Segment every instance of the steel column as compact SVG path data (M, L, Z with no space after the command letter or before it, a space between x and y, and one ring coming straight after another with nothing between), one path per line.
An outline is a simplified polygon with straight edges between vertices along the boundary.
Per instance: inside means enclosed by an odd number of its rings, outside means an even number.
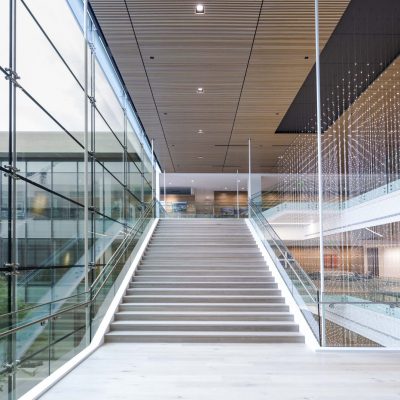
M324 289L324 251L323 228L323 191L322 168L322 147L321 108L320 79L320 58L319 35L319 0L315 0L315 44L316 66L316 97L317 111L316 109L317 117L317 147L318 181L318 210L319 232L319 245L320 249L319 253L320 263L320 291L319 296L321 311L321 319L320 323L321 329L321 335L320 342L323 347L325 344L325 324L323 303Z

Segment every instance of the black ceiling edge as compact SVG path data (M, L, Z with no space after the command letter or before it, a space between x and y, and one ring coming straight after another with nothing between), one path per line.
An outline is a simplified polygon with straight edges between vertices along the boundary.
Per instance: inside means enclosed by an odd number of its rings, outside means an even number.
M388 66L400 55L400 0L352 0L343 15L320 55L321 70L320 77L321 84L322 124L322 131L326 131ZM281 122L275 133L301 133L316 132L315 121L316 113L315 64Z

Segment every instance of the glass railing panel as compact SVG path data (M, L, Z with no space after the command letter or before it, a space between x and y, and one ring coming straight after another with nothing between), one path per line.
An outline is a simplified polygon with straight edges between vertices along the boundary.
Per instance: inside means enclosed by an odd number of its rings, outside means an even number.
M154 219L155 209L155 203L151 203L146 206L143 216L130 228L126 228L123 236L117 246L113 246L112 251L100 271L95 275L89 291L78 292L71 296L56 299L42 304L28 305L24 303L23 307L12 313L3 313L0 317L0 349L1 353L0 384L16 393L18 397L25 393L83 349L94 335L129 268L146 233ZM9 385L8 376L12 376L13 385ZM163 212L162 207L158 204L159 212ZM100 265L95 265L93 269L98 269ZM0 392L1 399L5 392ZM9 362L9 360L19 360L16 362Z
M225 204L223 205L216 203L181 202L169 203L163 203L167 214L166 217L173 218L247 218L247 213L248 209L247 205L239 204L239 208L237 204Z
M27 350L25 347L24 342L26 335L26 330L22 329L16 333L16 356L18 361L12 370L14 376L16 391L16 397L18 398L40 382L49 375L49 353L51 346L51 322L40 322L25 329L33 330L40 330L41 332Z
M117 249L113 253L107 264L104 268L100 276L95 279L92 285L90 294L91 298L91 338L94 335L108 308L118 289L138 250L138 245L143 234L153 220L153 215L155 212L155 204L150 204L147 207L142 218L138 220L134 226L128 230L124 239Z
M252 204L250 208L250 215L251 221L256 228L262 242L272 258L281 276L292 295L315 337L320 342L320 321L319 292L314 283L292 256L285 245L270 225L269 225L262 212L262 207Z
M1 360L0 379L0 399L8 397L8 378L12 376L15 386L16 399L20 397L36 385L84 348L86 344L86 305L76 307L58 316L42 320L0 337ZM34 341L27 346L26 338L33 331L40 332L35 336ZM13 363L9 363L10 351L14 352L14 357L17 361Z
M49 369L49 373L53 372L73 357L86 346L85 336L86 334L86 315L88 308L83 306L83 307L74 308L52 319L50 329L51 341L51 345L49 353L50 362Z
M9 361L8 350L9 352L9 341L7 337L2 337L0 340L0 366L1 364L0 373L0 399L7 399L9 394L8 393L9 389L8 384L9 369L8 371L7 365Z
M388 301L382 301L376 300L375 295L369 296L366 292L348 294L328 293L323 294L324 301L322 305L326 326L326 346L331 347L398 347L400 344L400 303L398 300Z

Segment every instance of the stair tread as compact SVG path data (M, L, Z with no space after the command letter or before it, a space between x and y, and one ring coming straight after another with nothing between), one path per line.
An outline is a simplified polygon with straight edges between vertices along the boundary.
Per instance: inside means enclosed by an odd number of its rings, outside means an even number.
M299 332L283 331L270 332L246 331L228 331L224 332L218 331L187 331L189 332L181 331L161 331L122 331L111 331L107 333L107 335L116 336L120 335L135 336L198 336L217 336L215 337L224 336L273 336L271 337L280 336L291 336L295 337L302 336Z
M126 303L124 301L121 305L145 306L155 306L160 307L160 306L164 307L171 306L179 306L202 307L225 307L223 306L232 307L240 306L249 307L259 306L262 307L270 307L268 306L277 307L281 307L288 306L284 303L267 303L263 302L257 303L256 302L250 303L211 303L207 302L203 303L182 303L184 302L178 303L174 302L154 303L151 302L147 303Z
M151 299L174 298L191 299L195 298L214 299L212 298L219 299L255 299L278 298L284 298L280 295L167 295L150 295L134 294L132 295L125 295L124 298L140 298Z
M231 326L235 325L252 326L271 326L278 325L297 326L298 324L292 321L193 321L169 320L163 321L154 320L150 321L115 321L111 324L116 325L155 325L167 326L172 325L183 325L181 326L192 325L207 326L211 325L220 326Z
M264 316L262 315L268 316L272 315L276 316L285 315L291 315L291 312L279 312L257 311L250 311L242 312L244 311L239 312L235 311L119 311L115 314L121 314L125 315L130 314L141 314L145 315L149 314L178 315L193 315L198 316L203 315L207 316L208 315L212 316L216 315L237 316Z

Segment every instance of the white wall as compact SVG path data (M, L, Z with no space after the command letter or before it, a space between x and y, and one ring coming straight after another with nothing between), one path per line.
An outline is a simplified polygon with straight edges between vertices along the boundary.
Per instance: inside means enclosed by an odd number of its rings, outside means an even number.
M389 277L393 277L400 278L400 247L390 247L384 248L380 247L379 250L379 260L380 276Z

